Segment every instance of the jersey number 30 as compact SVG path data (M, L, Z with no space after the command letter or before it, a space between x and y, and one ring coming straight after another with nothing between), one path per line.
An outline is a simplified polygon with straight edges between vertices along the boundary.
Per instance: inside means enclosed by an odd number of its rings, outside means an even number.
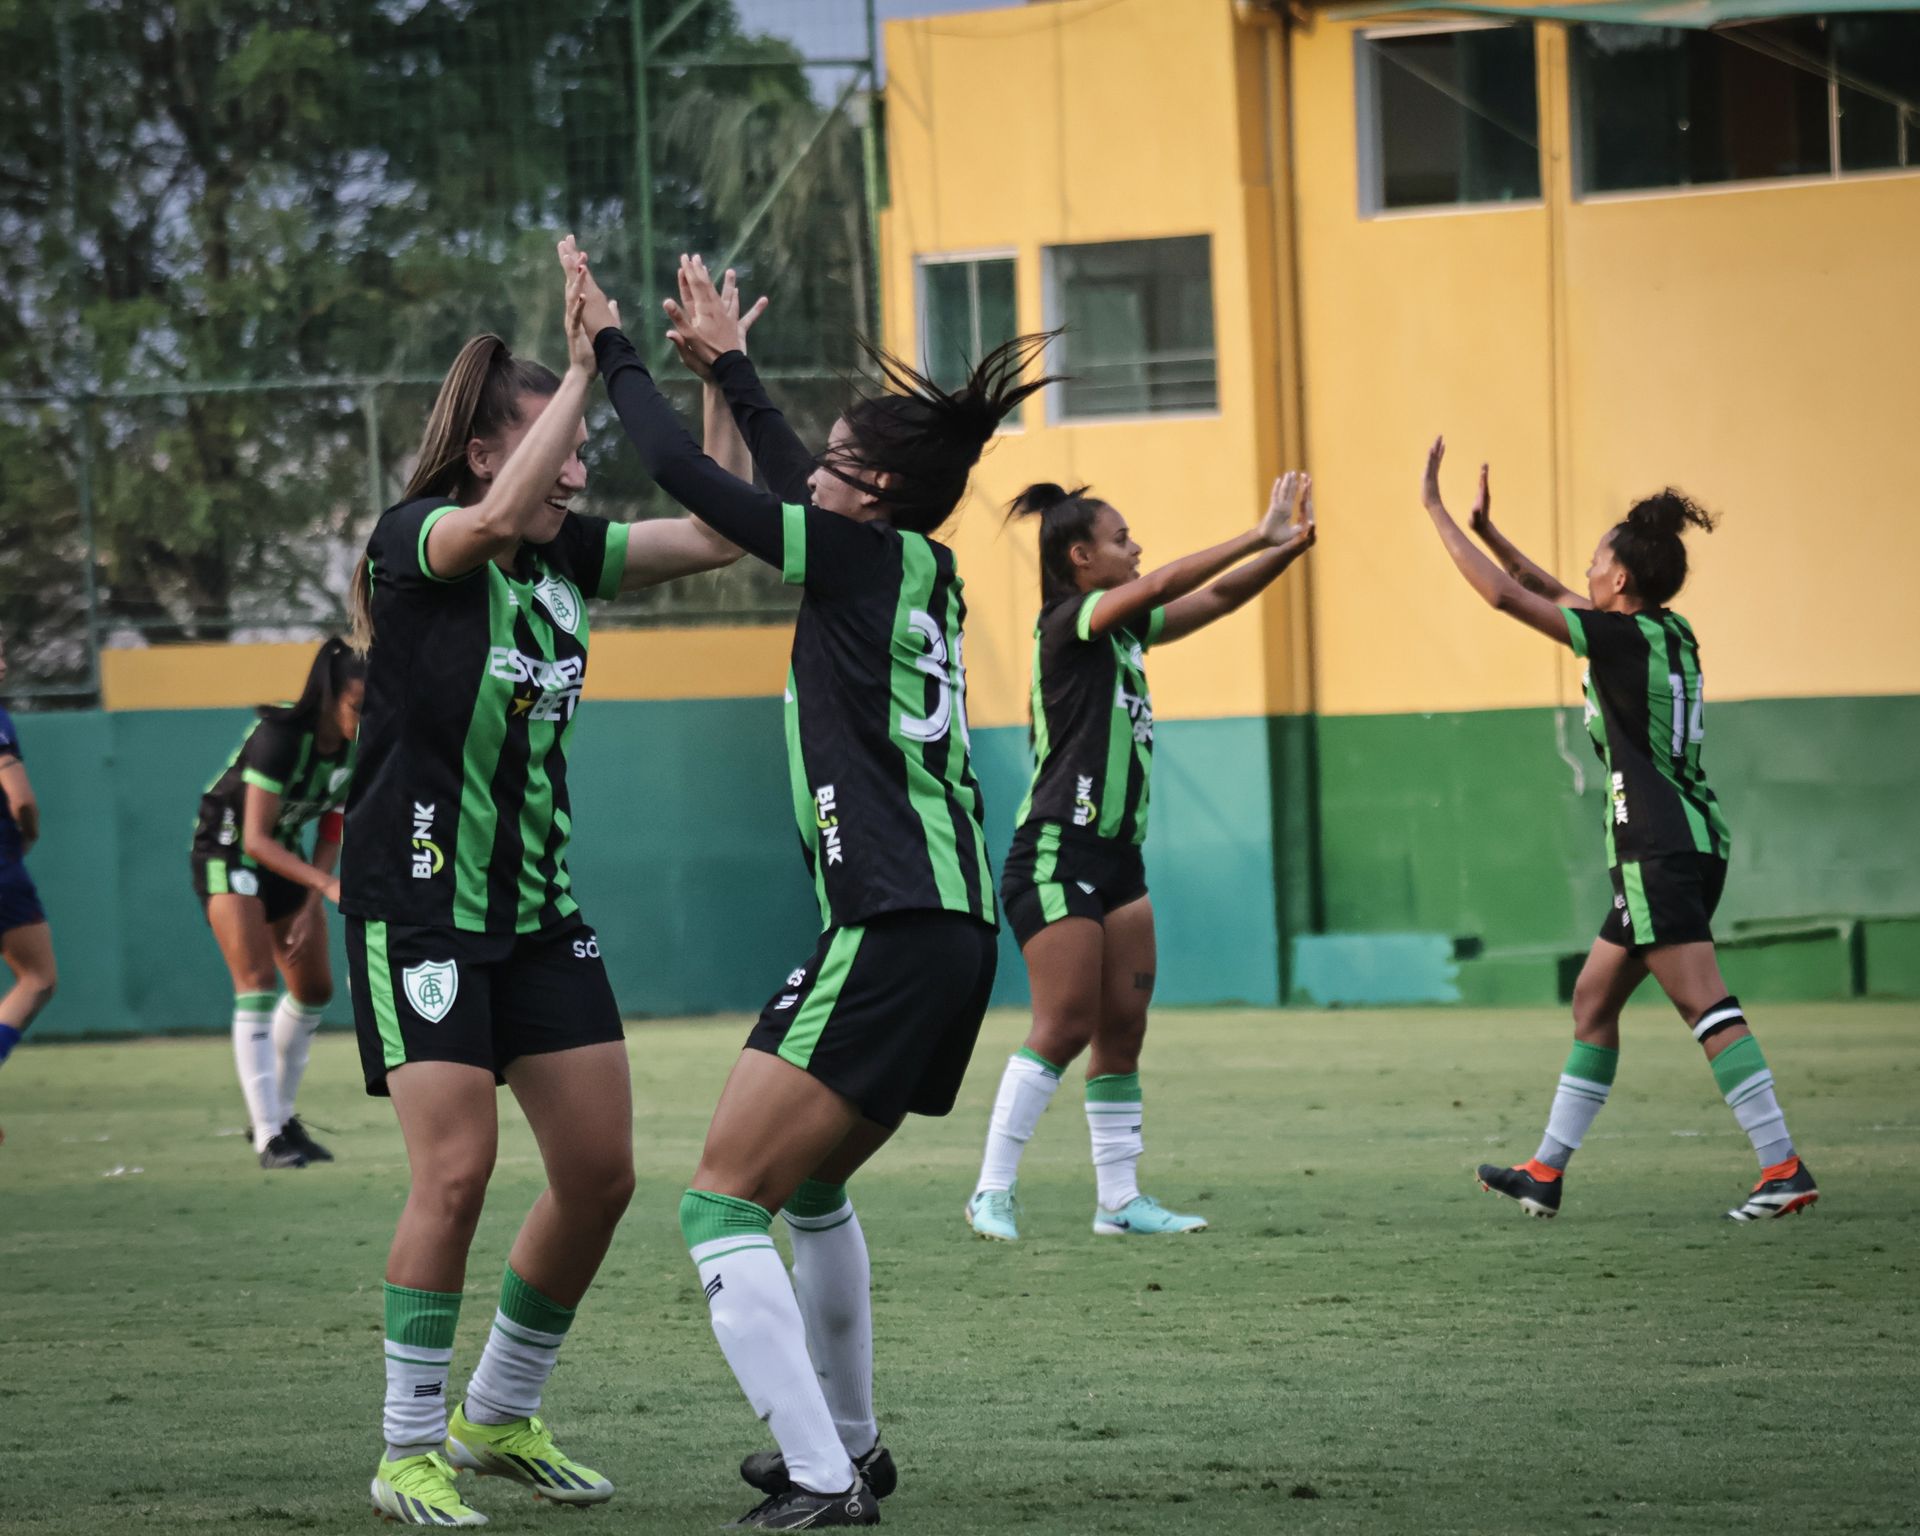
M1684 676L1678 672L1670 674L1669 680L1672 697L1672 732L1671 755L1677 758L1683 755L1688 745L1701 743L1704 738L1704 677L1696 673L1694 680L1694 692L1690 702L1687 696Z
M931 711L923 716L915 716L903 711L899 718L899 731L906 739L924 743L936 742L946 737L954 721L956 689L964 702L964 666L961 655L963 639L956 635L950 670L946 637L940 625L924 610L914 610L908 617L908 631L924 640L926 653L915 658L912 664L916 670L935 680L938 686L937 698ZM963 701L958 711L959 734L963 743L969 742Z

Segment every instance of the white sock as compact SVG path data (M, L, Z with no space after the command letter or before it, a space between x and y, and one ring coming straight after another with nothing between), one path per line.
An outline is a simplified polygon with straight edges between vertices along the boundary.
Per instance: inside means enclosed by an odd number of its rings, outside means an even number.
M1756 1038L1748 1034L1713 1059L1711 1066L1725 1099L1741 1129L1746 1132L1762 1169L1784 1162L1794 1155L1794 1148L1777 1095L1773 1078Z
M1009 1190L1013 1187L1023 1150L1058 1087L1062 1071L1024 1047L1009 1059L995 1100L976 1192Z
M433 1349L411 1344L400 1344L390 1339L385 1342L387 1388L383 1416L383 1431L389 1459L441 1451L447 1434L448 1414L446 1391L452 1353L451 1348Z
M873 1363L870 1264L863 1231L850 1201L843 1201L838 1209L826 1215L804 1216L785 1210L793 1251L792 1283L805 1328L808 1351L842 1446L852 1458L865 1455L878 1441L873 1405Z
M784 1456L789 1477L804 1488L829 1494L852 1488L857 1475L838 1434L807 1351L805 1327L788 1273L767 1231L772 1215L756 1207L758 1232L743 1225L750 1202L691 1190L682 1202L682 1226L709 1305L713 1332L754 1412L768 1424Z
M1143 1152L1143 1105L1138 1073L1104 1075L1087 1079L1085 1106L1098 1188L1098 1205L1106 1211L1117 1211L1139 1196L1138 1165Z
M539 1411L543 1389L555 1366L565 1334L530 1329L511 1320L504 1311L498 1310L480 1361L468 1383L465 1398L466 1416L476 1424L501 1424L531 1416Z
M264 1151L270 1140L279 1134L286 1118L280 1112L277 1088L277 1073L272 1028L273 994L267 993L236 995L232 1023L232 1037L237 1072L251 1122L255 1151Z
M277 1062L277 1100L283 1123L294 1116L297 1093L308 1062L312 1039L322 1020L323 1005L309 1006L298 1001L290 994L283 994L272 1016L272 1033Z

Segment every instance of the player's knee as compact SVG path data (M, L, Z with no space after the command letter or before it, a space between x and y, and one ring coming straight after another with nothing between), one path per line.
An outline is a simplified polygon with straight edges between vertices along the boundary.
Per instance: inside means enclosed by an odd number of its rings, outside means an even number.
M234 973L235 991L239 994L272 994L277 990L278 978L271 965L257 968L242 968Z
M483 1207L491 1171L488 1166L464 1165L438 1170L427 1182L416 1179L414 1198L422 1200L442 1224L454 1229L470 1232L477 1227Z
M1609 1029L1618 1024L1619 1009L1610 1005L1607 989L1599 983L1589 984L1583 981L1576 983L1572 1000L1572 1010L1577 1032Z

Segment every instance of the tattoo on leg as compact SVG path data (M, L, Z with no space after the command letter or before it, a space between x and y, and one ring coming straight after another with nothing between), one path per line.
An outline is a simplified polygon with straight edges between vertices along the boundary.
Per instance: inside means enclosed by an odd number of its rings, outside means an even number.
M1155 972L1135 972L1133 976L1133 985L1136 990L1144 992L1150 992L1154 986Z

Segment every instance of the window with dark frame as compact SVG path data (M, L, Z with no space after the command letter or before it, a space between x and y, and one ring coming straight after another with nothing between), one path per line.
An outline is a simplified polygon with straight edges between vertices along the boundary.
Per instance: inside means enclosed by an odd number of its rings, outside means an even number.
M1614 24L1586 24L1571 29L1571 64L1576 112L1578 190L1585 195L1788 178L1823 177L1920 167L1920 11L1783 18L1707 32Z
M1361 34L1356 38L1362 209L1369 214L1406 209L1480 205L1539 200L1541 191L1534 31L1531 25L1500 25L1447 29L1420 28Z
M921 307L922 371L942 388L953 389L964 383L978 359L1016 335L1015 260L1009 257L920 258L918 262Z
M1049 247L1044 253L1049 325L1065 326L1051 368L1068 376L1056 392L1057 415L1064 420L1130 415L1210 412L1218 408L1209 236L1198 236Z

